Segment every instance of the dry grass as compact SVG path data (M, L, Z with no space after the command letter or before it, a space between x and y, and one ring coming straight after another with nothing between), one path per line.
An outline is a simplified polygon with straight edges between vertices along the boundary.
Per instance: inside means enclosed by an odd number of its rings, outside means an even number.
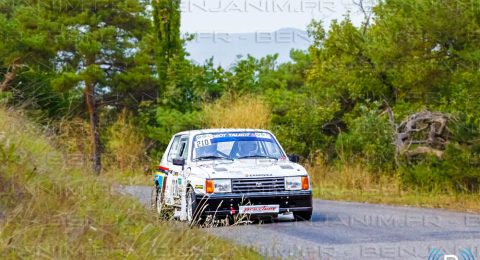
M111 186L93 175L87 174L80 168L74 168L66 164L64 153L60 152L52 145L53 140L47 138L40 129L14 112L7 112L0 108L0 252L2 259L125 259L168 258L181 259L216 258L223 259L234 258L256 259L260 257L251 250L235 246L228 242L209 236L202 232L186 228L183 224L160 221L150 214L146 208L133 198L119 196Z
M107 150L105 156L107 167L112 167L117 168L122 171L129 170L138 170L138 166L146 163L144 138L139 129L134 124L129 113L125 109L120 115L117 120L108 130L108 141L106 145Z
M70 120L62 120L55 123L54 127L56 131L55 140L57 143L61 144L61 148L64 153L69 155L67 163L72 166L83 166L90 169L91 164L90 160L91 154L91 140L90 135L91 131L88 122L80 118L74 118Z
M430 208L438 208L459 211L480 213L480 194L467 194L457 193L452 191L447 193L429 192L419 192L414 189L403 187L399 176L384 174L373 174L360 165L354 165L338 167L333 167L327 166L321 158L318 158L306 166L307 170L311 176L314 190L314 196L322 199L385 204L412 206Z
M246 95L244 96L231 96L225 97L214 103L205 105L204 109L205 113L205 121L209 128L256 128L265 129L269 127L271 110L264 100L258 97L250 95Z
M401 182L400 178L384 174L373 174L360 165L359 164L339 167L328 166L320 156L313 163L307 164L306 168L312 178L313 183L325 187L329 187L333 189L350 190L356 190L366 192L372 191L387 192L394 192L398 193L401 192Z
M111 183L112 185L116 184L127 185L136 185L153 186L153 175L150 171L146 171L140 167L138 167L135 169L122 171L118 169L114 168L110 168L106 170L102 173L100 177L107 182Z
M103 170L101 178L112 183L130 185L152 185L151 174L145 170L152 168L146 155L144 138L140 131L135 125L130 114L124 110L117 119L107 130L105 149L102 155L102 160ZM63 120L55 123L53 127L56 133L55 137L55 141L65 155L67 165L74 167L80 167L87 169L91 169L91 155L90 128L88 122L79 118L75 118L70 120Z
M125 109L108 130L108 140L106 143L106 150L104 154L102 178L116 184L133 185L152 185L151 165L146 154L146 148L144 138L139 129L135 125L130 114Z

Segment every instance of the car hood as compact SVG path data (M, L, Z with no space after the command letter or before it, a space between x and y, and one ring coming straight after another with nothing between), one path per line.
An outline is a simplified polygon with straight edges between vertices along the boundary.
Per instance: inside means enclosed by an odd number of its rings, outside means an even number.
M207 175L207 178L252 178L275 177L297 176L302 175L307 175L306 170L298 164L288 161L265 159L243 159L232 161L219 160L195 163L190 167L192 172L202 172Z

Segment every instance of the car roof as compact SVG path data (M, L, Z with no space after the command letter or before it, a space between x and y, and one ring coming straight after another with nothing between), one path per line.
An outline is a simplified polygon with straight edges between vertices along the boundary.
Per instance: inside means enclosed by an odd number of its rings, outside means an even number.
M180 132L174 135L194 135L208 133L215 133L234 132L262 132L271 133L270 131L261 129L256 129L238 128L218 128L214 129L208 129L192 130Z

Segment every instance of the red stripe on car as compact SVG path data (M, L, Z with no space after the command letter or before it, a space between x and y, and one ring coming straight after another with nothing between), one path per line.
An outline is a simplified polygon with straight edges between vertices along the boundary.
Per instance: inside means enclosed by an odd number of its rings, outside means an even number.
M158 170L169 171L169 168L165 167L160 165L159 167L158 165Z

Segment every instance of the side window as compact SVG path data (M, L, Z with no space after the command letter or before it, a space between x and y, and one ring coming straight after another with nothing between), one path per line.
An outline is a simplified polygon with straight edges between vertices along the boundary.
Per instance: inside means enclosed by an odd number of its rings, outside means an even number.
M172 162L174 157L175 159L177 156L181 136L176 136L173 141L172 145L171 145L167 159L168 162Z
M186 160L188 155L188 140L189 140L188 136L183 136L180 141L180 143L178 157Z
M269 155L277 157L281 156L281 152L278 147L273 143L269 142L265 142L265 147L268 155Z

